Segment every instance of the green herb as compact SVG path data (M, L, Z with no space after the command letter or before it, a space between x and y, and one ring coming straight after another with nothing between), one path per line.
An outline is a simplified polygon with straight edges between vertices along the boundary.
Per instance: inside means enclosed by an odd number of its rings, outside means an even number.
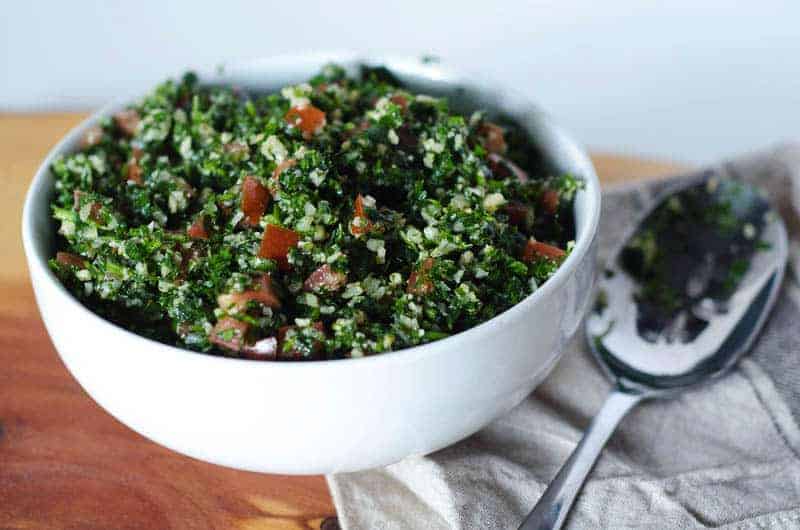
M493 124L481 113L463 117L450 111L447 100L415 94L399 86L389 70L365 67L358 78L347 77L343 69L330 64L308 82L270 94L244 94L230 87L203 87L192 73L162 84L139 103L88 133L83 150L53 163L56 193L51 208L59 227L59 254L50 264L66 286L93 311L139 334L197 351L271 359L337 358L375 354L440 339L479 324L521 301L556 272L574 236L572 201L582 182L570 175L551 176L531 161L533 150L525 133L513 123Z

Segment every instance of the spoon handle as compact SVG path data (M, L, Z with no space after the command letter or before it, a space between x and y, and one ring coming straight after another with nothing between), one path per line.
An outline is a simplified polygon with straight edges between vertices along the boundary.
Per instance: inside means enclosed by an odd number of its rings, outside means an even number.
M556 530L561 528L576 497L605 444L619 423L629 410L642 399L641 395L614 390L609 395L604 404L592 421L580 442L543 494L533 509L518 530Z

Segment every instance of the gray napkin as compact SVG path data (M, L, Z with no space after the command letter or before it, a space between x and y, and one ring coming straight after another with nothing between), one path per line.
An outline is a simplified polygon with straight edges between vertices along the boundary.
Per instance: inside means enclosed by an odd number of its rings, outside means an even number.
M797 277L800 197L800 145L789 145L705 170L724 176L734 175L753 182L766 189L781 211L793 237L792 250L795 266L789 269L780 300L755 347L734 372L713 385L695 389L674 400L647 402L633 411L614 434L579 497L566 524L570 529L758 528L800 528L800 329L798 325L800 290ZM411 458L385 468L327 477L342 527L347 529L515 529L576 445L610 388L591 359L581 335L573 340L556 370L536 391L510 413L461 443L424 457ZM616 188L605 193L600 231L601 261L621 237L620 229L628 227L666 181Z

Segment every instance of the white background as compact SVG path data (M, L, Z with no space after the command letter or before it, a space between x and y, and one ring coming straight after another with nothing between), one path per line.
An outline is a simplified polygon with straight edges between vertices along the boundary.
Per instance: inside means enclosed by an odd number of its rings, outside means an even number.
M408 0L394 3L345 1L211 2L140 0L136 2L48 2L29 0L4 4L0 20L0 110L79 109L95 107L118 94L142 91L155 82L190 65L215 64L223 60L308 50L345 49L357 51L439 55L447 64L489 71L499 82L520 85L582 141L595 149L658 156L686 162L702 162L800 136L800 0L722 1L575 0L522 2Z

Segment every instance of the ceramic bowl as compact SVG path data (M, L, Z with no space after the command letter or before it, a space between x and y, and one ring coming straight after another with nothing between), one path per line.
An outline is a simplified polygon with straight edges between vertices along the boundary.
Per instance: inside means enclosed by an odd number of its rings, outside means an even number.
M178 452L216 464L260 472L306 474L352 471L394 463L408 456L429 453L469 436L519 403L543 380L558 360L563 346L578 327L587 306L595 272L595 239L600 208L600 192L595 172L584 150L522 95L504 92L479 75L457 75L437 65L417 60L335 54L290 56L231 64L199 73L202 83L230 83L254 90L271 90L307 79L331 60L354 70L360 64L384 64L413 90L435 95L448 94L455 107L481 107L515 117L532 134L540 159L554 172L568 171L581 177L586 184L575 200L576 247L553 277L519 304L477 327L433 343L366 358L298 363L251 361L200 354L155 342L124 330L89 311L66 290L48 268L47 260L54 255L56 228L50 217L49 203L53 194L53 181L49 168L56 157L77 150L81 136L90 126L124 106L125 102L108 106L71 131L46 157L30 185L23 213L23 240L35 294L47 331L67 367L91 397L117 419L148 438Z

